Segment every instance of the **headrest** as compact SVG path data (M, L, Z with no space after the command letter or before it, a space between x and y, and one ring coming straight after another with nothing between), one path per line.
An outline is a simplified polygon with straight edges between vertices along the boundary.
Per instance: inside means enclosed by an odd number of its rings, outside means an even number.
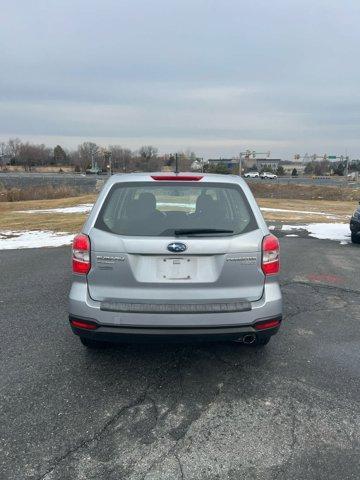
M214 204L214 200L213 199L210 195L206 194L202 194L197 198L196 205L196 212L208 211L212 209Z
M139 195L138 201L140 205L144 206L144 208L148 211L157 209L156 208L156 200L155 195L149 192L144 192Z

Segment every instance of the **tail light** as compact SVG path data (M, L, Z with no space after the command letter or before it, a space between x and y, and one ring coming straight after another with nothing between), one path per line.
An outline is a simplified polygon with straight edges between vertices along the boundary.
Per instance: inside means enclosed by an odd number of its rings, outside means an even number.
M279 273L280 267L280 261L279 256L280 248L278 239L273 235L269 235L264 238L262 244L262 269L265 275L273 275Z
M274 328L279 326L281 321L280 319L273 319L271 320L267 320L256 323L254 326L256 330L265 330L270 328Z
M71 317L70 321L71 325L77 328L79 328L89 330L94 330L98 328L98 326L96 323L90 322L83 320L72 319Z
M88 236L84 234L80 234L75 237L73 241L72 258L72 268L74 273L79 274L87 274L90 270L91 266L90 257L90 240Z

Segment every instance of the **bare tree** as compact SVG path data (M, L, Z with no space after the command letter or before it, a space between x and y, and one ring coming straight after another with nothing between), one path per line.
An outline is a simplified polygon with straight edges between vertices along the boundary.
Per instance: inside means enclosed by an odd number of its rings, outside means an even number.
M157 156L158 150L156 147L150 145L142 146L139 150L140 160L140 165L138 165L139 169L145 171L152 171L159 170L161 161Z
M79 153L79 149L78 149L68 152L67 156L69 160L69 163L74 166L75 173L76 172L81 172L81 162Z
M132 159L132 153L130 149L124 148L118 145L109 145L109 151L111 154L112 167L114 171L123 172L131 171L132 167L131 161Z
M8 145L4 142L0 142L0 169L4 169L3 168L6 164L6 160L8 148L7 149Z
M167 157L169 158L165 160L165 164L170 167L175 168L176 155L177 155L178 161L178 167L179 171L189 171L193 162L196 161L196 154L190 150L184 151L186 152L180 151L175 154L172 154Z
M12 162L15 163L19 156L20 148L22 144L20 139L18 138L10 138L8 141L8 154L10 157Z
M18 157L18 163L22 165L26 170L31 171L31 168L35 166L42 166L46 165L50 163L52 158L51 150L43 144L38 145L27 142L20 144L19 148Z
M190 150L186 150L185 152L178 152L179 164L179 170L182 171L189 171L192 163L196 160L196 156L195 153Z
M8 145L4 142L0 142L0 155L3 156L7 154L8 149Z
M78 146L76 158L77 164L80 168L81 171L86 171L86 169L90 168L93 162L97 163L100 161L99 152L99 148L97 144L92 142L85 142Z
M171 163L169 156L165 155L159 156L157 148L151 145L144 145L136 152L132 152L131 150L120 145L110 145L107 149L103 149L93 142L84 142L78 146L76 150L71 151L67 151L58 144L52 150L43 144L35 144L28 142L22 143L19 138L12 138L6 143L0 143L0 155L6 153L8 161L14 164L22 165L25 169L30 171L32 167L59 164L69 164L74 165L76 171L80 172L84 172L92 166L97 166L102 169L106 168L108 153L111 153L111 164L114 171L122 172L141 171L156 171L161 170L163 166ZM192 152L188 151L179 153L180 165L182 169L187 169L189 163L196 155Z

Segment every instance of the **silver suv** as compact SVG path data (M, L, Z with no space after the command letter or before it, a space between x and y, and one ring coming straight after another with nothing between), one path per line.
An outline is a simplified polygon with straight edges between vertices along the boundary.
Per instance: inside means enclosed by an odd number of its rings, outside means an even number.
M265 345L278 330L282 319L282 298L278 281L279 265L279 242L269 231L253 196L245 182L238 176L202 174L140 174L113 175L104 186L80 235L75 237L72 251L73 279L70 293L69 320L73 331L86 347L96 347L112 341L144 340L211 340L215 339L232 340L255 345Z

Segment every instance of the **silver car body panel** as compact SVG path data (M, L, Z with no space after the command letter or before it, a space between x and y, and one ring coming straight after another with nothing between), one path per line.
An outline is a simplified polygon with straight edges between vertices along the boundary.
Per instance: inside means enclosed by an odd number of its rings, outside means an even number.
M239 176L205 174L199 183L234 184L241 188L254 215L258 228L247 233L231 236L203 237L124 236L97 229L95 223L104 202L113 186L118 183L152 182L151 173L113 175L105 184L81 232L90 237L92 268L87 276L73 274L73 281L70 293L70 315L95 321L99 324L111 326L194 327L234 326L249 325L261 319L280 317L282 312L282 298L277 275L265 277L261 268L261 249L263 237L270 233L254 198L246 183ZM186 251L177 253L169 252L167 248L173 241L186 244ZM169 274L175 267L177 272L176 279ZM166 266L168 261L172 264L170 269ZM183 267L185 275L180 274Z

